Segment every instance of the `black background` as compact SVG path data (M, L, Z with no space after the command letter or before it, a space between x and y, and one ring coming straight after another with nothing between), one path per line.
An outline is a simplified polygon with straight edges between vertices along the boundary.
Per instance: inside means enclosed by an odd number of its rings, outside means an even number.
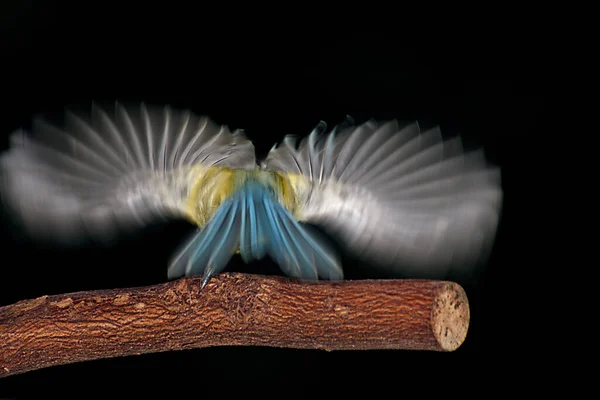
M0 380L0 397L41 392L56 397L78 392L80 387L111 393L118 384L133 391L164 389L195 392L199 396L212 387L227 391L234 388L267 390L282 381L294 390L321 384L336 388L411 386L419 377L428 380L438 377L470 381L459 391L478 392L476 382L491 381L496 385L515 384L535 361L534 353L520 351L528 343L534 320L526 316L535 306L523 282L535 273L528 262L529 236L522 223L528 213L522 193L530 185L526 145L542 139L544 129L541 117L546 101L542 88L544 70L539 46L519 41L507 43L502 36L492 39L469 35L469 42L447 37L443 31L423 42L396 30L358 31L352 23L330 35L319 31L323 22L310 21L297 31L268 28L259 23L241 30L223 16L199 14L187 15L185 9L163 15L161 10L150 17L136 10L90 8L85 11L47 4L39 5L22 2L2 14L2 147L6 149L8 133L28 124L33 114L60 111L67 105L86 106L92 102L139 101L187 108L235 128L244 128L261 155L286 134L306 135L321 119L333 126L349 114L357 120L396 118L430 125L439 124L446 135L461 135L468 146L485 148L488 159L501 167L505 201L495 247L488 266L475 281L463 282L471 303L472 323L466 342L455 352L449 354L399 351L327 352L261 348L215 348L104 360L50 368ZM75 291L147 285L166 281L166 263L171 250L190 228L185 224L174 224L149 231L110 249L61 250L35 247L14 235L8 222L3 225L0 306L33 297ZM248 266L232 265L232 269L271 273L278 273L268 262ZM219 22L208 29L201 21Z

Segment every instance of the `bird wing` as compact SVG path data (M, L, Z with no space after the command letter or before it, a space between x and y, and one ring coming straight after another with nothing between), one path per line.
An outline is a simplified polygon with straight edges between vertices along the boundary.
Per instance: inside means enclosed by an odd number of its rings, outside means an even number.
M350 254L393 272L426 277L444 276L451 268L469 269L487 256L494 240L502 201L502 193L499 169L488 166L482 150L464 152L460 138L443 140L439 127L422 132L416 123L401 127L397 121L381 123L370 121L360 125L348 124L336 126L329 134L324 134L326 127L323 122L306 138L297 144L294 136L287 136L281 145L274 147L261 164L262 168L286 173L292 183L300 205L296 214L298 220L318 226L339 242Z
M219 126L208 118L199 116L187 110L176 110L169 107L154 107L143 104L131 107L116 103L110 114L94 104L89 115L83 116L67 110L62 127L58 127L41 118L34 119L31 131L17 131L10 137L10 149L1 156L0 188L3 201L31 235L40 238L71 244L87 239L102 242L113 240L125 231L131 231L150 223L173 218L189 218L189 210L186 202L195 182L213 167L252 169L256 167L254 147L240 131L231 132L226 126Z

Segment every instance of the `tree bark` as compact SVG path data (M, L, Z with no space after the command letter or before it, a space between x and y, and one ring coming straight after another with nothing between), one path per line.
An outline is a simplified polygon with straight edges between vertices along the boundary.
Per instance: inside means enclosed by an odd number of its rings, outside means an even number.
M147 287L92 291L46 296L0 307L0 377L52 366L90 360L157 352L217 346L264 346L309 349L338 350L397 349L453 351L463 343L468 329L470 313L467 297L462 287L453 282L424 280L380 280L303 282L287 278L233 273L224 273L214 277L202 291L200 278L187 278Z

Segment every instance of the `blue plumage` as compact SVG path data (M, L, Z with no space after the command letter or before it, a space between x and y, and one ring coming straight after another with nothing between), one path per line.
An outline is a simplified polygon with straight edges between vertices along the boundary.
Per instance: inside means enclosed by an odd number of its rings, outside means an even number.
M210 277L224 270L227 264L237 249L245 262L261 259L267 254L278 263L283 272L287 275L302 279L343 279L343 274L338 256L328 241L315 230L296 221L293 217L278 201L271 189L255 180L249 179L228 199L222 203L206 226L194 235L178 252L169 269L169 277L203 275L203 286L207 283Z
M267 218L264 209L261 205L261 199L267 195L267 189L263 186L254 181L248 181L245 185L237 194L246 203L246 210L249 216L248 225L245 226L241 233L241 236L249 236L250 247L244 246L240 246L240 254L244 260L257 260L263 258L267 252L267 236L270 232L265 229L265 222ZM274 201L273 196L270 196L270 201Z

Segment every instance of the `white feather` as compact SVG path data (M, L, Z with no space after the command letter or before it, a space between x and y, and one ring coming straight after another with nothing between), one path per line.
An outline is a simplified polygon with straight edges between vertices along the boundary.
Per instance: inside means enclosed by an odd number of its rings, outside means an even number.
M349 252L374 264L412 276L441 277L451 268L469 269L486 258L494 240L502 201L502 193L499 169L487 166L481 150L465 154L459 139L443 140L439 127L422 133L416 123L400 128L395 120L380 125L373 120L361 125L337 129L322 140L304 139L297 148L285 144L273 148L263 163L262 168L303 175L306 179L297 182L296 189L301 205L301 220L319 226L340 242Z
M199 177L188 168L197 164L246 169L256 168L254 148L240 131L232 132L226 127L217 125L207 118L198 116L189 111L174 110L169 107L125 107L117 102L111 115L94 104L88 118L66 111L64 127L58 127L36 117L31 132L16 131L11 138L11 148L1 156L1 193L3 201L21 221L24 227L32 236L72 245L88 238L101 242L115 239L119 234L159 220L184 217L185 203L191 186Z

